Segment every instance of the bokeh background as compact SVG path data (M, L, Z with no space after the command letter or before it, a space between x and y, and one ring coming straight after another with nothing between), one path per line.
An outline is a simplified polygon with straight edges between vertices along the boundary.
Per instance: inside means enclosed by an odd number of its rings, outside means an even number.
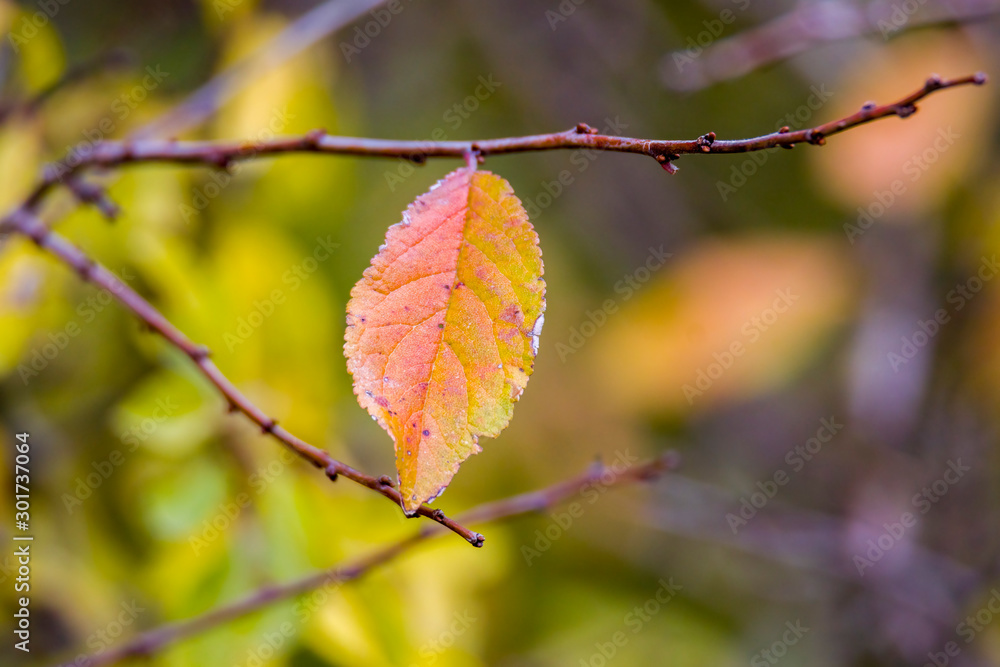
M507 430L466 463L438 505L449 513L574 476L591 463L680 451L683 468L656 483L606 491L568 524L549 513L482 528L488 542L479 551L448 535L320 599L285 603L171 647L143 665L340 665L1000 665L1000 462L997 437L1000 317L997 87L992 85L937 93L908 120L887 119L830 139L828 146L739 156L685 156L673 177L642 156L567 151L488 158L486 165L512 182L541 236L549 305L535 373ZM417 529L383 499L347 481L333 484L233 415L183 356L140 328L133 316L20 238L0 245L0 543L12 545L14 433L32 434L33 636L31 656L12 651L13 546L1 553L3 664L77 664L136 634L373 550ZM322 128L337 134L408 139L471 139L562 130L584 121L604 131L649 138L742 137L822 122L909 93L931 73L954 76L996 69L999 24L985 2L786 2L775 0L478 2L401 0L384 26L369 13L276 66L263 59L248 67L219 108L176 134L183 138L261 138ZM448 159L416 167L399 160L290 156L247 163L231 179L205 168L134 166L101 176L123 213L114 225L62 194L46 208L45 218L147 297L194 340L209 345L225 374L291 431L374 475L394 468L390 440L355 402L341 349L348 293L406 204L457 165ZM202 0L2 2L0 196L4 210L23 198L44 165L77 145L139 132L226 67L246 60L315 3L304 1ZM86 74L31 105L40 93L86 62ZM649 604L667 582L681 588L666 604Z

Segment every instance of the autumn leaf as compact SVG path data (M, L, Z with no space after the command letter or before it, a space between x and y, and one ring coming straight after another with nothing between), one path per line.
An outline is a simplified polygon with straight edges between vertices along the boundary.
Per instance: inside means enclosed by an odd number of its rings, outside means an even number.
M538 237L508 182L493 173L464 168L452 172L409 206L401 222L389 228L383 246L352 291L347 313L345 352L359 402L393 438L403 507L409 514L444 491L463 460L480 451L478 436L496 436L505 428L532 371L545 309L543 271Z

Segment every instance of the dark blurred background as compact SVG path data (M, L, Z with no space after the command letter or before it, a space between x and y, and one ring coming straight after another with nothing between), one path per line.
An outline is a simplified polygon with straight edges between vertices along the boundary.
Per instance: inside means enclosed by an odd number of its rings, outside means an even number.
M674 448L684 455L681 471L658 482L579 497L585 512L568 523L560 510L485 528L484 550L446 536L305 607L289 601L150 657L150 665L505 665L1000 665L1000 451L997 446L1000 309L996 84L936 93L910 119L886 119L829 139L828 145L739 156L685 156L673 177L643 156L567 151L490 157L485 166L511 181L541 236L549 305L535 373L507 430L467 463L437 505L449 513L574 476L596 458L630 461ZM933 72L948 77L996 70L1000 5L988 2L708 0L395 1L390 21L369 13L289 58L276 58L268 42L315 4L243 0L2 2L0 197L4 210L22 200L45 164L90 141L138 134L221 70L246 61L217 110L158 136L256 139L323 128L335 134L411 139L471 139L560 131L584 121L606 132L647 138L742 137L821 123L910 93ZM332 484L235 416L180 353L142 330L130 314L20 238L0 245L0 442L3 446L0 543L12 544L14 434L32 434L33 651L25 657L5 629L2 664L48 665L101 651L146 629L192 616L250 592L368 552L417 528L382 499L348 482ZM457 164L290 155L243 165L231 180L204 168L132 166L101 177L124 212L114 225L62 194L46 210L46 219L142 293L194 340L209 345L224 372L291 431L374 475L393 471L392 442L355 402L342 353L345 304L351 288L406 205ZM4 629L16 604L10 547L0 555ZM88 62L84 74L32 106L23 104ZM328 260L311 262L322 245L339 244ZM277 643L266 639L286 622L294 631ZM251 502L230 512L241 493ZM276 289L285 303L267 307Z

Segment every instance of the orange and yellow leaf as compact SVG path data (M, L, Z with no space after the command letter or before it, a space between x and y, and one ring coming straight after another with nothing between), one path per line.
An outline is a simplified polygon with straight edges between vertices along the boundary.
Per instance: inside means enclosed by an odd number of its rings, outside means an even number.
M348 306L345 352L359 402L394 439L398 477L405 511L410 512L437 497L449 483L462 461L480 451L478 436L497 436L505 427L532 371L545 309L542 259L537 235L507 180L489 172L465 168L452 172L409 206L401 222L390 227L383 246L352 291Z

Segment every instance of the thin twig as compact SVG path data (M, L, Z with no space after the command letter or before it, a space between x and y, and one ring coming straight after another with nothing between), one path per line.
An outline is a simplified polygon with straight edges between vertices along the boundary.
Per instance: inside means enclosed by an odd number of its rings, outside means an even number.
M196 125L206 119L239 90L241 84L287 61L313 44L358 18L367 12L383 4L388 0L328 0L302 15L251 55L230 66L200 87L183 102L133 133L134 138L146 138L158 136L173 136Z
M33 96L0 104L0 124L6 121L13 115L30 116L38 112L50 98L60 91L94 74L105 71L119 69L131 64L132 56L129 52L122 49L111 49L89 60L85 61L70 68L57 80Z
M736 78L760 68L802 53L820 44L879 35L885 40L905 31L933 26L975 22L996 17L1000 10L1000 3L995 0L980 0L966 3L927 3L928 11L915 16L905 13L899 18L899 3L873 2L864 7L848 2L831 1L799 4L794 9L763 24L717 41L695 51L681 49L665 55L660 66L663 83L669 88L684 91L698 90L719 82Z
M444 531L439 525L425 524L418 532L351 563L336 566L284 584L265 587L237 602L214 609L202 615L146 632L119 646L88 657L86 664L90 667L105 667L130 657L148 657L176 642L207 631L224 623L260 610L272 604L327 586L338 586L357 579L376 567L397 557L430 538L440 535ZM667 471L675 469L679 462L676 454L670 452L660 457L619 471L600 464L594 466L579 476L547 488L484 504L463 513L460 518L465 523L489 523L550 508L580 492L588 485L601 484L607 486L655 479Z
M149 329L158 333L192 360L201 372L217 389L227 401L231 410L243 413L260 428L316 467L322 469L332 481L341 475L375 491L401 506L401 496L388 476L372 477L334 458L327 452L308 443L287 431L249 400L220 370L210 359L210 351L205 347L192 342L151 304L104 266L96 262L62 236L52 231L29 209L22 209L7 218L13 231L23 234L71 268L84 280L104 289L144 322ZM482 546L484 537L447 517L440 509L435 509L425 504L418 509L417 514L431 519L460 535L475 546Z
M474 141L414 141L332 136L317 129L305 135L262 141L181 141L159 140L109 141L96 144L84 154L77 154L48 166L38 187L28 200L30 205L35 204L61 181L91 167L110 167L141 163L199 164L225 169L237 161L287 153L318 153L406 159L421 163L430 158L464 158L470 153L480 156L563 149L588 149L645 155L653 158L671 173L676 171L673 161L685 154L724 154L757 151L778 147L791 148L800 143L822 145L827 137L891 115L906 118L917 110L917 103L936 91L966 85L982 85L988 80L984 72L947 80L932 75L918 90L895 102L884 105L867 104L857 113L819 126L794 131L784 128L772 133L749 139L719 140L713 131L692 140L656 140L602 135L584 122L565 132Z

